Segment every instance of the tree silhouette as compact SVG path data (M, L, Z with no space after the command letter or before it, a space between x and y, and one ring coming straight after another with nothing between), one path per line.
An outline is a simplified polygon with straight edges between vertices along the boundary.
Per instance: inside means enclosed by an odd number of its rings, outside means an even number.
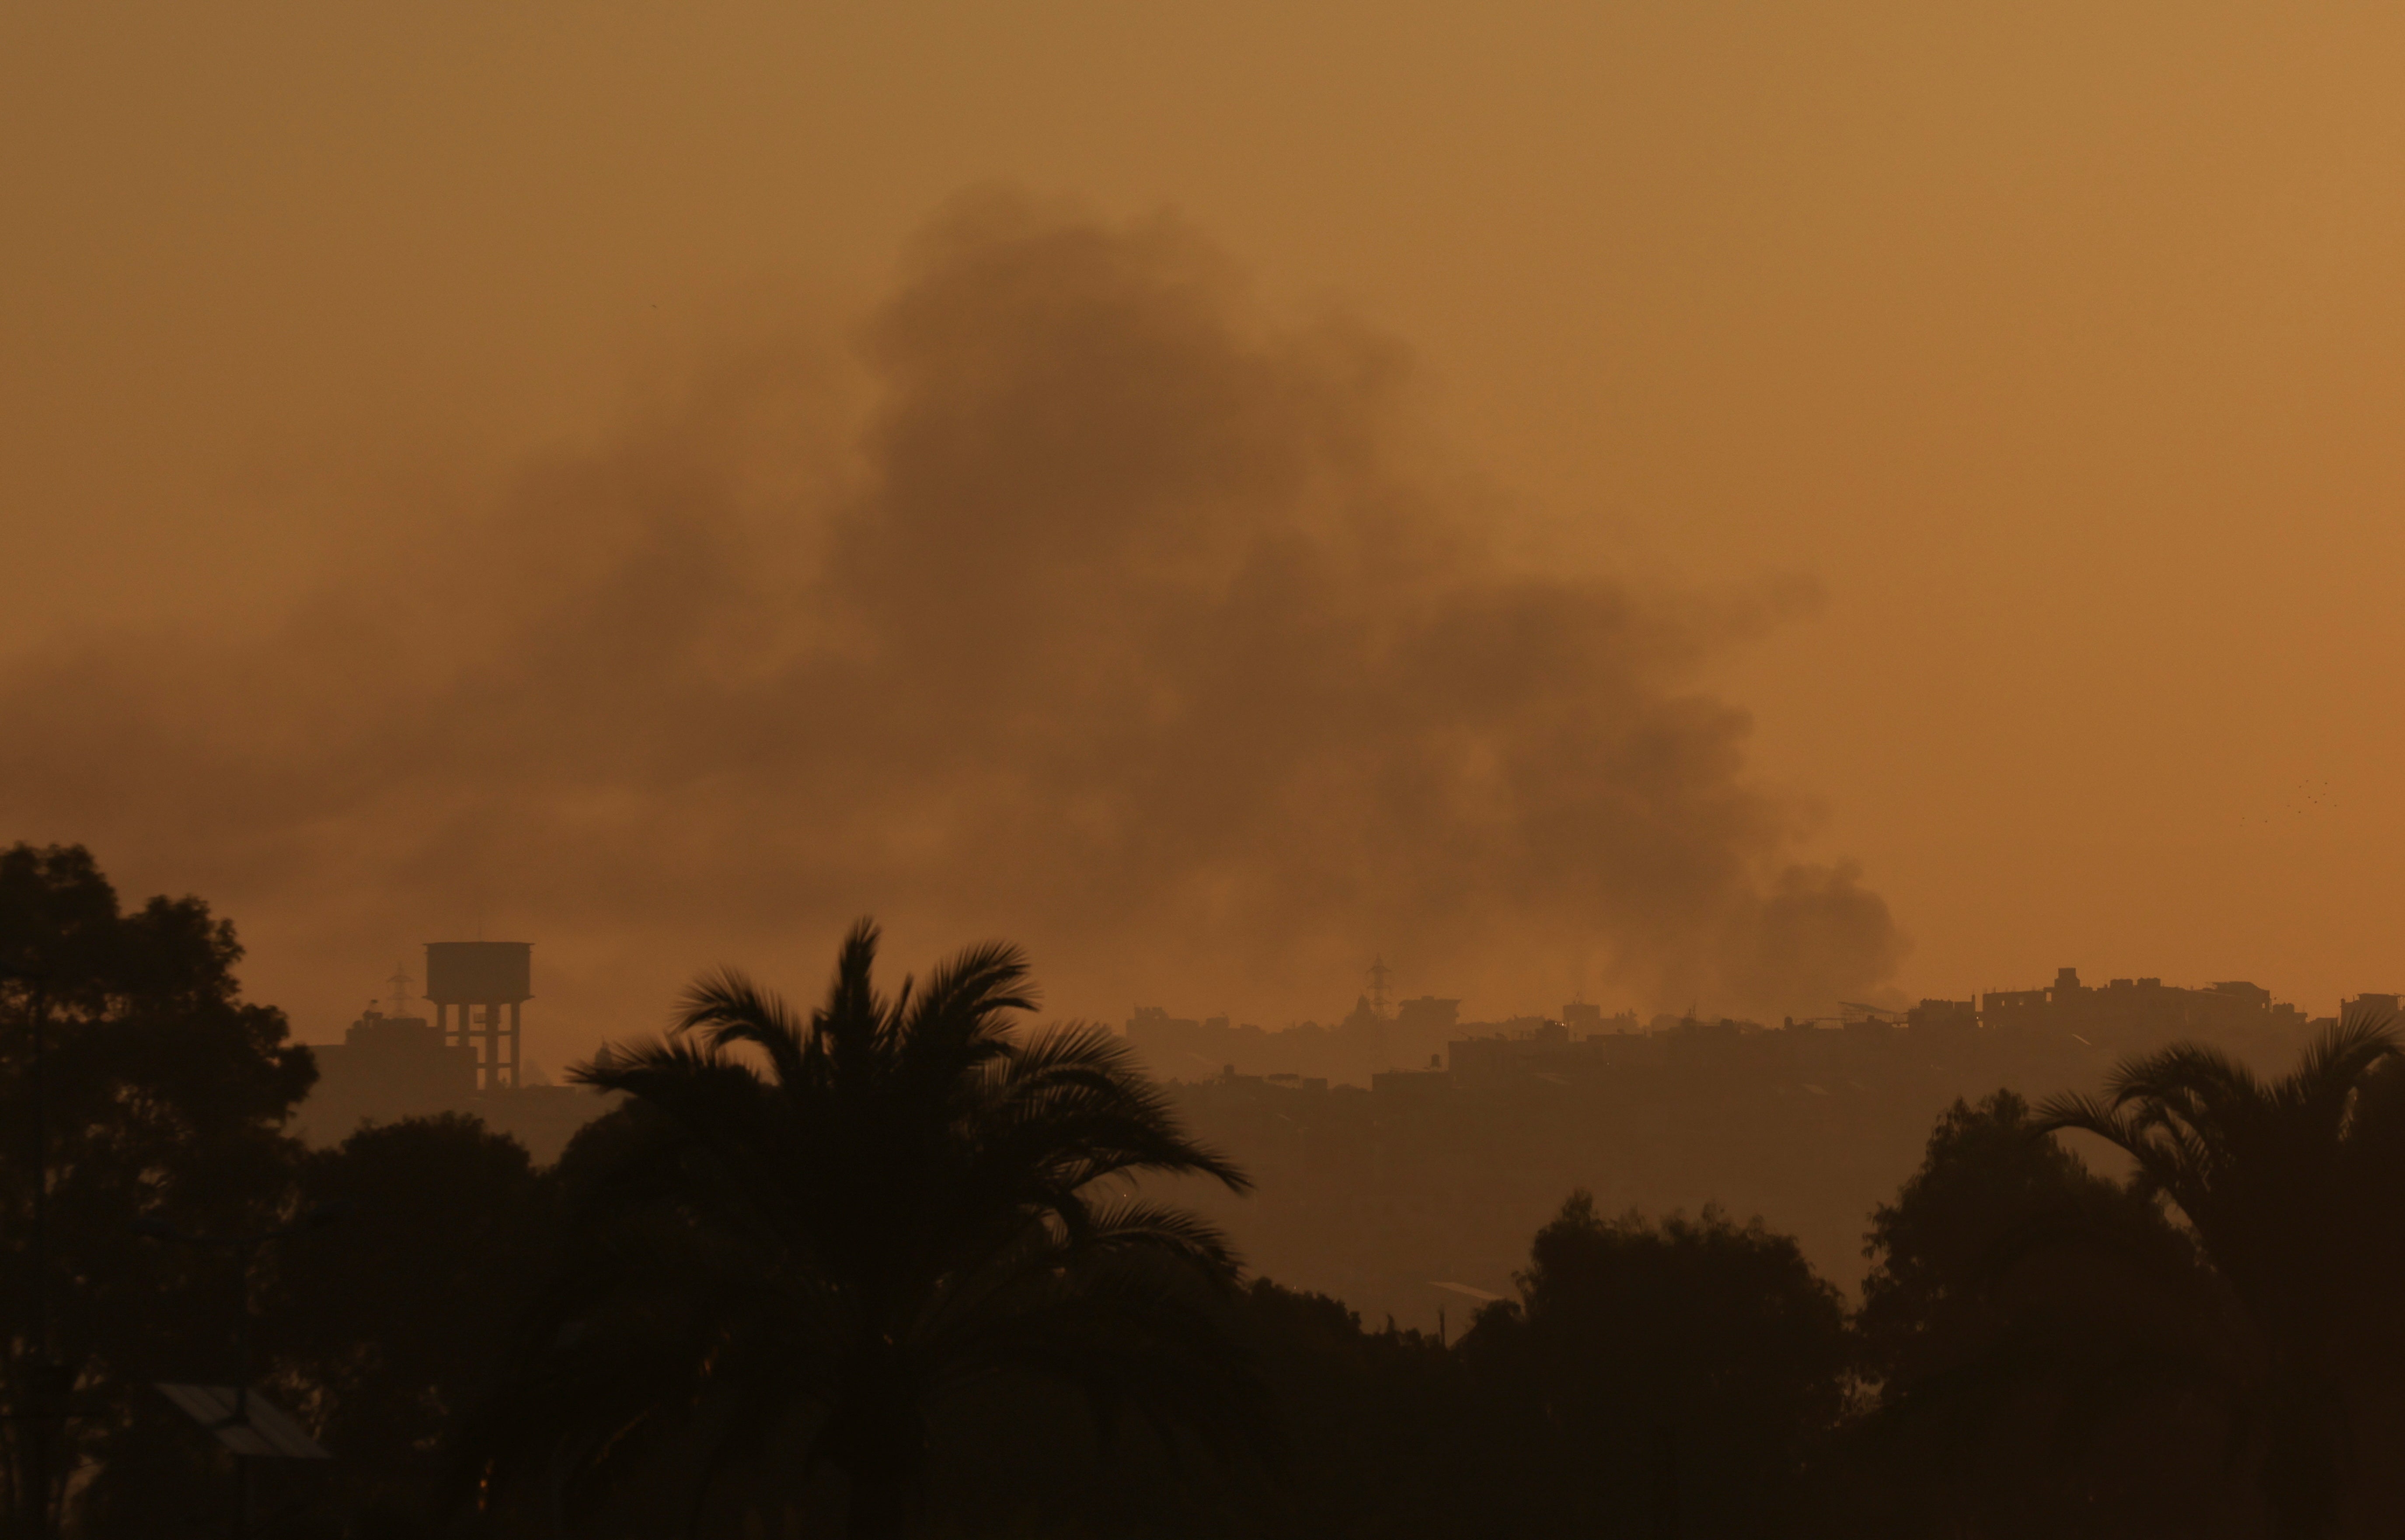
M1604 1217L1582 1190L1535 1236L1516 1299L1485 1306L1460 1346L1488 1459L1518 1478L1497 1486L1517 1510L1498 1533L1651 1533L1706 1536L1803 1533L1800 1483L1805 1452L1845 1411L1848 1348L1844 1305L1836 1291L1813 1274L1794 1239L1707 1208L1698 1218Z
M2041 1128L2087 1131L2111 1142L2135 1161L2137 1188L2175 1207L2221 1290L2235 1340L2215 1344L2197 1360L2230 1398L2236 1431L2258 1450L2264 1500L2282 1536L2311 1540L2335 1532L2342 1515L2354 1446L2349 1383L2375 1348L2394 1345L2395 1232L2400 1179L2396 1105L2380 1092L2378 1071L2401 1051L2392 1022L2363 1015L2335 1026L2309 1047L2294 1073L2269 1083L2215 1050L2186 1044L2123 1063L2108 1080L2108 1097L2060 1096L2041 1107Z
M1871 1263L1855 1324L1863 1368L1884 1398L1899 1395L1931 1374L1971 1356L1993 1328L1992 1276L2000 1251L2036 1226L2074 1223L2085 1229L2119 1232L2128 1245L2164 1244L2175 1253L2182 1246L2151 1199L2091 1171L2077 1155L2050 1139L2035 1138L2037 1119L2020 1095L2003 1089L1974 1104L1959 1099L1936 1120L1921 1165L1891 1202L1875 1208L1864 1254Z
M348 1204L359 1216L326 1244L284 1248L267 1270L260 1315L274 1323L273 1386L287 1405L305 1409L315 1434L336 1456L315 1485L326 1505L394 1527L414 1519L439 1489L442 1446L453 1419L480 1399L511 1351L513 1330L556 1246L551 1182L516 1141L463 1113L447 1113L360 1127L337 1146L310 1152L299 1170L302 1201Z
M2164 1365L2194 1365L2200 1345L2226 1337L2195 1247L2151 1197L2091 1171L2076 1155L2040 1132L2037 1116L2018 1094L2000 1090L1975 1104L1959 1100L1934 1123L1920 1169L1875 1213L1864 1253L1872 1262L1854 1324L1861 1373L1878 1394L1875 1406L1845 1432L1835 1464L1852 1491L1846 1501L1871 1533L2098 1535L2174 1532L2202 1540L2256 1518L2243 1491L2232 1493L2216 1436L2194 1437L2198 1417L2165 1382Z
M1074 1024L1022 1041L1007 1029L1034 1003L1021 954L1003 945L969 948L888 1000L874 987L878 930L865 919L846 938L825 1002L804 1020L733 970L696 982L668 1039L605 1049L571 1076L632 1099L585 1183L584 1216L517 1384L490 1407L478 1444L486 1492L541 1470L556 1498L571 1502L665 1448L691 1472L691 1522L720 1476L785 1447L843 1474L850 1533L875 1540L905 1531L925 1488L931 1411L949 1395L1002 1378L1034 1375L1080 1392L1104 1435L1132 1414L1160 1430L1242 1440L1257 1423L1255 1385L1216 1305L1238 1267L1218 1232L1182 1211L1133 1197L1132 1177L1202 1175L1243 1191L1243 1174L1181 1134L1164 1102L1107 1033Z
M307 1049L289 1043L281 1012L242 1001L233 969L243 953L232 928L196 898L155 898L129 911L86 848L18 845L0 850L0 1533L47 1536L66 1505L78 1533L150 1533L190 1496L212 1450L149 1385L155 1379L221 1378L228 1365L201 1346L226 1335L222 1269L181 1248L160 1248L132 1235L131 1221L148 1211L201 1231L258 1227L290 1202L299 1148L279 1130L316 1074ZM147 1449L190 1460L176 1478L125 1478Z

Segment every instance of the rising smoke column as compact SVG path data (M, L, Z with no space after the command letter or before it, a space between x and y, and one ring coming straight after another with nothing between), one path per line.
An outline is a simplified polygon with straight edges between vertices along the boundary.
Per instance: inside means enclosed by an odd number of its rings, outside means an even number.
M1116 227L1009 196L963 199L929 228L861 340L868 404L847 415L797 361L763 347L592 451L538 466L447 539L376 554L382 593L398 560L426 605L361 605L362 571L301 600L266 642L122 636L18 663L0 694L16 732L0 750L0 791L27 836L77 839L214 897L257 935L260 919L326 977L378 974L397 947L476 912L541 940L567 1001L659 1002L685 966L781 958L810 987L835 928L871 910L928 948L993 933L1027 941L1063 1003L1104 1011L1139 993L1276 1014L1341 1007L1372 947L1407 960L1409 981L1498 1011L1582 984L1646 1005L1804 1014L1878 986L1903 948L1884 904L1848 867L1798 862L1799 814L1745 778L1746 716L1693 688L1696 665L1760 618L1638 592L1609 576L1515 568L1482 538L1490 507L1421 447L1399 348L1353 326L1265 321L1223 258L1174 221Z

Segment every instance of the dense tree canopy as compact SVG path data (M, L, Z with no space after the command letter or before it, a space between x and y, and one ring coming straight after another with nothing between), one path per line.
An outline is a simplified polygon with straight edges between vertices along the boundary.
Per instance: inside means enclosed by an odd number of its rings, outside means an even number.
M298 1173L303 1201L345 1206L342 1231L285 1247L275 1255L260 1312L273 1324L274 1386L304 1409L335 1465L309 1494L316 1509L377 1515L391 1524L432 1522L453 1429L487 1395L510 1358L543 1272L556 1253L556 1183L537 1171L523 1146L466 1115L452 1113L360 1128L337 1147L310 1152Z
M196 899L154 898L129 913L85 849L17 846L0 855L0 1122L9 1144L0 1195L0 1327L7 1335L7 1459L0 1465L12 1520L30 1533L73 1480L84 1505L102 1514L145 1499L115 1478L163 1419L147 1380L229 1370L229 1285L212 1278L206 1258L146 1244L129 1230L135 1216L153 1211L196 1230L256 1225L288 1202L295 1151L281 1127L316 1075L306 1050L289 1043L281 1013L241 1001L232 969L242 954L232 926Z
M2227 1533L2251 1520L2209 1435L2159 1372L2165 1352L2182 1355L2211 1318L2192 1245L2146 1193L2100 1175L2046 1133L2024 1099L2007 1091L1949 1108L1932 1131L1922 1166L1874 1216L1864 1253L1872 1262L1856 1323L1861 1368L1876 1393L1878 1412L1852 1430L1848 1449L1859 1482L1847 1499L1858 1513L1876 1512L1904 1534L1943 1524L1964 1535Z
M2191 1277L2158 1275L2163 1285L2167 1318L2211 1323L2176 1365L2192 1386L2221 1400L2231 1438L2256 1461L2264 1500L2283 1540L2310 1540L2377 1522L2365 1476L2380 1476L2391 1462L2363 1463L2365 1432L2393 1417L2398 1358L2399 1230L2405 1223L2404 1106L2383 1079L2401 1052L2392 1022L2366 1016L2341 1023L2310 1046L2292 1073L2270 1082L2213 1049L2182 1044L2121 1065L2102 1097L2059 1097L2043 1109L2046 1127L2097 1135L2134 1161L2136 1190L2171 1205L2192 1236L2214 1287L2200 1295Z
M1814 1275L1793 1239L1707 1210L1699 1219L1604 1218L1582 1192L1536 1237L1517 1300L1486 1308L1463 1345L1482 1429L1501 1461L1522 1462L1531 1508L1496 1533L1657 1525L1691 1536L1755 1534L1799 1505L1806 1454L1846 1411L1849 1348L1842 1297Z
M337 1458L260 1473L255 1532L293 1540L824 1532L1188 1540L1228 1533L1399 1540L1545 1534L2324 1537L2382 1534L2404 1491L2405 1311L2405 1068L2385 1023L2351 1020L2275 1081L2186 1046L2122 1065L2101 1095L2031 1107L2007 1090L1940 1115L1919 1169L1872 1217L1860 1309L1811 1274L1793 1239L1720 1214L1606 1217L1579 1193L1534 1237L1518 1290L1454 1343L1363 1323L1339 1301L1245 1280L1218 1235L1134 1185L1158 1175L1242 1185L1228 1161L1189 1141L1104 1033L1020 1029L1032 999L1014 951L981 947L883 997L870 929L849 939L823 1004L803 1016L732 974L696 987L669 1040L607 1051L581 1076L628 1095L547 1170L471 1116L403 1120L307 1152L283 1131L314 1071L275 1011L239 998L233 930L193 898L125 908L86 851L18 847L0 855L0 1463L9 1534L39 1534L43 1498L63 1508L70 1540L209 1533L228 1511L226 1457L148 1383L233 1374L235 1279L227 1254L137 1238L137 1215L214 1236L260 1230L331 1201L352 1217L263 1253L255 1275L256 1382L298 1413ZM2092 1170L2064 1139L2084 1133L2130 1177Z
M2168 1265L2185 1260L2188 1247L2145 1195L2094 1173L2076 1155L2043 1136L2025 1099L2002 1090L1973 1105L1959 1100L1940 1117L1929 1139L1924 1161L1893 1200L1875 1210L1864 1253L1871 1261L1858 1318L1863 1370L1889 1401L1982 1351L2007 1314L1995 1285L2032 1248L2074 1230L2086 1237L2110 1238L2122 1249L2157 1252Z

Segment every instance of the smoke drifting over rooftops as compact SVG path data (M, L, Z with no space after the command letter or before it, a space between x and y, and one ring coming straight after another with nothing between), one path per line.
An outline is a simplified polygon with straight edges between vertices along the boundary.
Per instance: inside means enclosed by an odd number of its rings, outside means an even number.
M1905 946L1884 903L1848 868L1798 861L1799 812L1747 780L1745 714L1694 687L1701 659L1776 617L1779 600L1693 606L1595 574L1526 571L1488 547L1482 499L1418 447L1395 345L1345 325L1267 321L1208 243L1169 220L1114 228L1009 196L960 202L924 233L896 290L861 333L870 391L858 408L802 353L763 347L582 457L544 465L459 526L393 509L392 546L246 643L125 635L16 664L1 687L0 787L15 836L86 841L110 869L208 896L312 987L364 997L399 948L478 920L538 945L538 984L598 1030L649 1025L683 971L730 959L810 992L840 924L864 911L889 920L898 965L988 934L1025 941L1062 1007L1108 1013L1138 995L1283 1017L1343 1008L1373 948L1407 960L1406 985L1503 1006L1575 988L1649 1006L1808 1013L1877 987Z

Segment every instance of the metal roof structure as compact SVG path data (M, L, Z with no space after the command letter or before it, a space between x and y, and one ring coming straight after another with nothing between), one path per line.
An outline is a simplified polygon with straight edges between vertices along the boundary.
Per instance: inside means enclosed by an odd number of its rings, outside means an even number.
M244 1395L233 1387L158 1381L158 1389L238 1456L310 1459L331 1459L330 1452L308 1435L292 1417L253 1389Z

